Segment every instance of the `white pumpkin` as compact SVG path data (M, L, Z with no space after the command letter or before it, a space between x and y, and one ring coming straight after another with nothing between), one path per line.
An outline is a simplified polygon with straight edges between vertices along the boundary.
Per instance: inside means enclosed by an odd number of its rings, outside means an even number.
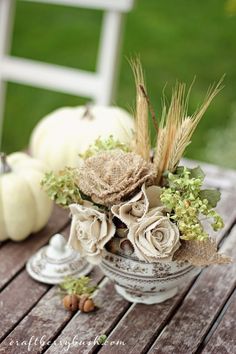
M79 160L79 154L85 152L92 143L99 137L106 139L111 135L116 139L125 144L130 144L133 138L134 126L134 121L131 115L123 109L116 107L94 106L80 106L76 107L71 107L61 108L51 113L41 120L35 128L31 136L30 149L32 156L45 162L50 170L58 171L66 166L74 167L78 166Z
M19 152L11 154L7 157L3 154L1 154L0 168L0 242L9 238L16 241L19 241L24 239L32 233L37 232L46 225L51 214L53 204L39 185L46 167L41 162L28 156L24 153Z

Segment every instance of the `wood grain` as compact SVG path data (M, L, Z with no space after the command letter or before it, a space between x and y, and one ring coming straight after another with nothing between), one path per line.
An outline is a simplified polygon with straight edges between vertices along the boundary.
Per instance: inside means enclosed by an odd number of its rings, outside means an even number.
M231 354L236 353L236 332L235 327L236 305L236 290L231 299L231 301L223 317L216 330L207 344L205 348L202 352L202 354Z
M1 315L0 330L0 341L2 341L5 337L30 310L40 299L48 290L51 286L44 284L40 283L34 280L27 274L26 269L17 274L10 283L0 294L0 311ZM69 234L69 228L68 226L60 232L67 238Z
M43 352L45 348L50 345L53 339L73 316L70 312L65 310L62 304L62 299L58 291L58 287L54 286L41 299L36 305L18 325L4 340L1 344L0 353L14 354L18 353L23 354L37 354ZM99 270L95 269L90 275L95 283L100 281L103 276ZM31 343L31 347L29 349L29 343Z
M8 242L2 245L0 249L0 289L14 277L24 266L29 257L38 249L48 242L48 241L52 235L60 231L69 221L68 212L58 207L54 207L53 214L46 227L41 231L36 234L32 235L28 238L20 243L14 242Z
M213 231L211 227L209 229L209 225L208 223L208 228L206 228L206 230L212 238L217 240L218 244L222 239L228 232L234 223L236 219L236 191L234 192L225 191L221 191L221 199L217 206L216 211L220 214L223 219L224 223L225 224L223 229L217 232L217 233Z
M49 288L49 286L44 284L39 283L30 278L24 269L0 294L0 311L1 315L0 328L0 342L10 331L24 316L47 291Z
M78 315L73 318L65 328L57 339L57 345L52 345L46 352L47 354L68 353L68 348L65 343L71 343L71 347L69 349L69 354L84 354L93 353L97 348L97 337L103 334L107 334L111 331L130 305L127 301L120 297L116 292L112 283L109 280L99 291L95 299L96 304L100 307L96 312L89 314L78 313ZM58 347L59 343L63 343L66 345ZM74 340L74 347L73 344L73 338ZM114 350L117 350L116 346Z
M171 318L172 314L179 305L182 299L188 290L189 284L188 286L183 288L175 297L163 303L154 305L134 304L122 319L109 337L109 342L115 342L120 341L126 344L124 345L117 346L113 348L116 354L130 354L145 353L150 346L150 345L164 326L169 318ZM111 354L111 347L107 346L103 346L99 352L101 354Z
M236 285L236 265L234 261L233 263L225 266L219 265L215 265L205 269L197 279L193 287L187 295L179 309L165 329L157 339L148 353L150 354L159 353L157 354L180 353L195 353L230 295ZM228 252L231 256L235 255L233 250L236 246L236 226L227 238L222 248L222 251L228 250Z

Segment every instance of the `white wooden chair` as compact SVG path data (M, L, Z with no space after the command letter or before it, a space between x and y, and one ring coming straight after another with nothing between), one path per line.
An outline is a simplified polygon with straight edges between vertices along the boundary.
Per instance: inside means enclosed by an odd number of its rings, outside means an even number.
M90 97L95 103L107 105L111 103L113 95L114 84L116 72L117 59L119 56L119 47L121 31L122 18L124 14L132 9L134 0L21 0L27 1L70 6L104 10L104 13L98 57L97 70L95 73L53 65L31 60L15 57L9 55L15 0L0 0L0 137L1 135L1 127L3 122L4 108L4 102L6 90L6 82L10 81L62 92L79 96Z

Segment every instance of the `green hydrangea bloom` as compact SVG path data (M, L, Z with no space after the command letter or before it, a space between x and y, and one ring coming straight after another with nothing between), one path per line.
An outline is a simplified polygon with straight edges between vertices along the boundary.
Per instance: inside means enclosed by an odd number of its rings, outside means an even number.
M50 172L46 173L41 183L43 188L51 199L61 206L66 207L73 203L77 203L81 204L82 202L80 191L76 183L77 177L77 170L70 168L66 168L57 174Z
M168 173L167 181L169 187L164 187L161 196L161 200L164 205L171 210L169 217L176 223L180 231L182 240L205 240L210 236L205 232L200 220L201 216L205 216L206 219L211 219L211 225L214 231L221 229L224 226L223 221L219 214L213 209L220 197L220 193L216 190L201 190L204 178L204 174L199 170L202 173L197 173L196 169L192 171L186 168L181 168L176 174Z
M131 150L128 146L122 143L118 140L114 139L115 138L111 135L106 139L101 139L100 137L92 144L89 147L83 154L80 154L80 157L84 159L86 159L97 154L98 153L102 151L108 151L116 149L119 149L126 152L130 152Z

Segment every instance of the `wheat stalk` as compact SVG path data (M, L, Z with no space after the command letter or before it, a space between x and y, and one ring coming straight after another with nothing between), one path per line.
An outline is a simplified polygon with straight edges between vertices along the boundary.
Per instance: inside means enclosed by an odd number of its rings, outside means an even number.
M157 182L160 183L163 173L167 170L171 172L175 170L186 148L191 143L191 138L197 126L207 109L213 99L219 92L222 88L221 83L222 85L223 77L217 84L210 87L201 106L195 112L192 116L187 116L188 105L191 86L186 95L186 84L177 83L175 88L172 93L172 96L168 112L164 103L161 127L157 136L157 142L154 162L157 173Z
M136 135L134 151L148 161L150 160L150 140L148 118L148 100L147 100L145 84L144 77L140 61L139 58L135 60L131 60L131 65L133 72L135 80L136 88L136 108L135 117L136 127L135 131Z

